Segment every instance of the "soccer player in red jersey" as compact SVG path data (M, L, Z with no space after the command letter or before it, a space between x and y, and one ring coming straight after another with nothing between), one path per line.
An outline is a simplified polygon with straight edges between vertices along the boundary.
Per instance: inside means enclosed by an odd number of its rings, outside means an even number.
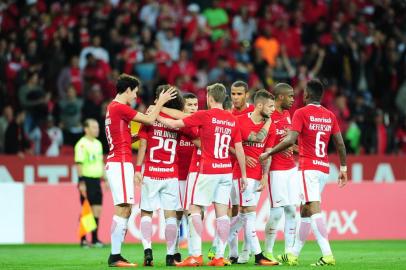
M346 151L342 136L335 115L330 111L319 104L324 90L321 82L317 80L312 80L308 82L304 92L304 102L306 106L296 111L293 116L291 129L284 140L269 151L261 155L260 159L264 160L273 155L293 145L298 137L299 153L299 171L301 190L301 222L299 230L299 237L295 243L291 253L287 253L278 257L279 260L290 265L298 265L298 257L310 231L312 229L323 255L313 266L334 265L335 261L329 244L326 225L321 214L321 193L328 176L329 170L329 164L327 152L327 147L331 135L336 146L340 161L340 170L338 184L341 187L345 186L347 182Z
M256 232L256 209L261 192L267 184L268 178L268 168L265 170L261 170L261 165L258 161L253 167L247 166L247 186L244 192L239 192L239 181L241 174L239 166L234 166L233 173L235 189L239 198L239 204L241 208L240 216L243 223L236 223L231 227L230 242L237 237L239 229L244 225L245 234L247 239L246 243L249 253L255 254L255 264L260 265L278 265L278 262L269 260L263 255ZM238 116L237 119L241 130L241 134L243 142L243 146L245 155L257 160L266 148L272 148L275 138L275 126L271 124L269 131L263 142L251 142L253 133L258 134L275 109L274 104L274 98L267 90L259 90L254 97L255 110L252 113Z
M232 114L236 116L251 113L254 109L254 105L247 102L248 94L248 84L242 81L235 81L231 86L231 98L233 105Z
M292 154L286 153L279 153L272 156L268 186L270 199L270 216L265 228L265 256L271 260L275 260L273 253L273 249L277 233L277 229L280 219L285 215L284 233L285 239L285 253L291 253L296 234L296 207L299 203L298 176L295 161ZM287 131L291 129L291 119L289 110L293 103L294 99L294 92L292 87L285 83L280 83L275 86L273 90L275 97L275 111L271 117L276 129L276 143L281 142L286 135Z
M191 162L194 149L196 148L190 137L182 134L181 135L179 143L177 147L178 165L178 171L179 189L181 200L182 206L177 212L177 216L179 232L177 240L176 249L174 257L175 261L181 261L181 256L179 252L179 245L181 241L187 238L187 218L184 214L183 208L183 204L185 200L186 190L186 184L189 172L189 169ZM183 112L188 115L195 113L198 109L198 99L194 94L190 93L183 94L184 102Z
M176 213L181 207L181 200L179 192L178 173L177 159L178 157L176 150L180 140L181 132L187 132L187 128L179 129L172 129L165 126L157 121L155 121L151 126L142 126L139 133L140 145L137 158L135 178L138 184L142 183L141 190L141 220L140 225L141 237L144 248L144 266L153 266L153 258L151 246L152 230L152 216L153 212L161 208L164 210L165 221L166 225L165 230L165 236L167 244L166 266L175 266L174 257L178 230ZM165 107L181 110L185 102L177 89L177 98L166 103ZM157 87L156 96L171 87L170 85L162 85ZM144 161L144 171L142 175L141 168ZM162 112L159 115L166 117L170 117Z
M203 264L201 248L201 238L203 227L203 222L201 216L201 212L204 207L208 206L214 202L216 217L216 231L219 237L216 254L215 258L208 264L211 266L223 266L228 263L224 258L224 253L228 238L230 229L230 222L227 212L232 183L232 166L229 156L229 146L234 144L237 159L241 169L241 191L245 191L246 178L245 161L244 152L241 141L241 136L237 121L231 113L223 110L222 104L226 97L226 90L223 84L216 83L207 87L207 102L209 110L199 111L181 120L176 120L160 117L157 119L164 124L172 128L189 127L199 127L199 133L201 141L202 156L200 166L199 174L192 188L191 201L188 211L190 214L188 218L189 222L190 243L192 255L178 265L181 266L198 266Z
M140 85L140 81L136 78L125 74L121 74L118 79L116 85L117 94L114 100L108 105L105 122L105 129L106 135L109 145L109 153L107 157L106 170L106 174L112 194L115 207L111 230L111 253L108 260L109 266L124 267L133 267L137 264L129 262L121 256L121 246L126 234L128 219L131 213L131 209L134 202L134 169L132 163L132 158L131 145L132 141L130 129L130 121L134 121L146 124L152 124L156 119L163 105L168 101L174 98L176 94L175 89L169 89L161 93L153 110L147 115L137 112L128 106L136 98Z

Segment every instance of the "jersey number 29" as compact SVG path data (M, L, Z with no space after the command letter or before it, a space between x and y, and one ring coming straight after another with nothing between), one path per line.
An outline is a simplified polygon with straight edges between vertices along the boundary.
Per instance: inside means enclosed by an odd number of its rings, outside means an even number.
M165 164L173 164L175 159L175 155L177 142L175 139L165 138L154 136L151 138L158 140L158 145L150 148L150 160L157 163L161 162ZM159 149L161 149L162 147L164 151L169 152L170 152L170 156L169 161L164 161L157 159L154 158L154 152Z

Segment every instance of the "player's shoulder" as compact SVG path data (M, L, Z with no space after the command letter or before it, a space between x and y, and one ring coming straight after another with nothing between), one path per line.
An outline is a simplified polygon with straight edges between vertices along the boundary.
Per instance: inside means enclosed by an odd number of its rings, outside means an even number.
M243 114L241 115L232 115L233 117L239 121L245 121L250 118L250 114Z
M84 136L80 138L75 145L75 148L83 147L86 146L87 142L87 140L85 136Z

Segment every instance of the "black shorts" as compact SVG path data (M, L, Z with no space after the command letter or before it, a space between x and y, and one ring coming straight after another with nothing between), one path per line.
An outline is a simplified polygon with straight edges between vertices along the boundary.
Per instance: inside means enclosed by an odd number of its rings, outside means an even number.
M100 178L81 177L80 180L85 182L86 188L87 197L90 204L91 205L102 205L102 197L103 199L100 182ZM80 199L81 203L83 203L84 197L80 194Z

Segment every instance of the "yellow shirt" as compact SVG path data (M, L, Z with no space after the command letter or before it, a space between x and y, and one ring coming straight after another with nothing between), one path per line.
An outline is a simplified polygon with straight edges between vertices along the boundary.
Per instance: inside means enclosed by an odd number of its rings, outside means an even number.
M96 139L90 140L84 136L77 142L74 149L75 155L75 163L80 163L82 167L82 176L86 177L95 178L102 178L104 171L103 152L102 145L100 141Z

